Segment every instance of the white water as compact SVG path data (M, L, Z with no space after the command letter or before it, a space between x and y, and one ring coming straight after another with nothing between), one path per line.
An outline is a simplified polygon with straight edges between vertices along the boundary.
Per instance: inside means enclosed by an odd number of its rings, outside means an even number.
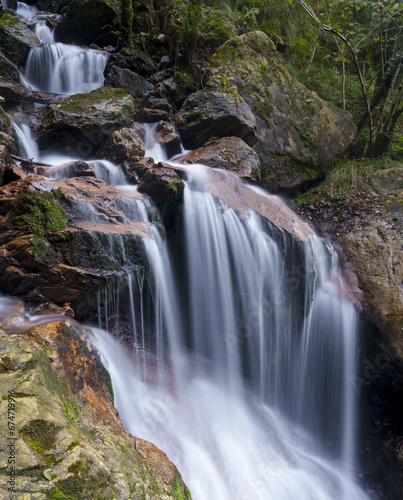
M41 42L50 44L55 43L54 34L54 30L47 26L45 21L43 20L38 20L36 24L35 31L36 34L38 38Z
M310 245L297 244L269 226L255 213L240 217L224 204L213 199L203 186L206 167L190 166L194 182L185 186L184 213L185 248L175 268L172 264L172 255L154 225L144 245L150 265L151 276L148 284L140 272L127 271L125 294L119 294L119 287L109 295L106 291L99 299L99 322L110 326L113 321L118 334L122 310L130 320L133 332L132 351L126 350L106 331L93 327L93 341L112 377L116 406L125 425L133 434L156 443L178 467L190 489L194 500L365 500L369 496L356 484L355 441L355 404L352 380L356 369L357 335L357 314L352 305L337 293L333 283L339 281L336 255L325 241L312 236ZM51 43L33 53L27 75L40 89L66 93L98 78L99 68L83 61L90 51ZM152 140L152 128L145 125L147 153L159 161L166 161L165 151ZM16 125L27 157L40 158L27 129ZM112 184L121 184L123 180L111 165L105 179ZM140 203L131 214L148 221L146 209ZM77 66L70 79L70 63L77 56ZM79 75L84 67L88 76Z
M33 17L38 13L38 9L34 6L28 5L24 3L20 2L17 2L17 6L16 13L22 17L29 19Z

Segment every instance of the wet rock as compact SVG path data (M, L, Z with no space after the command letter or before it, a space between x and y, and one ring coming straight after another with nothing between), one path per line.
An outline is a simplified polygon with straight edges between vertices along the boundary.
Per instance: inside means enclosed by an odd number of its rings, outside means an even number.
M160 121L165 121L169 119L170 113L164 110L158 109L152 109L144 107L140 107L135 109L134 119L139 122L146 123L154 123Z
M95 171L93 167L87 163L82 161L77 161L60 166L60 168L53 168L47 170L47 174L53 177L60 178L86 177L96 177Z
M181 169L173 168L169 165L161 162L155 168L147 169L139 181L138 188L139 192L148 194L154 201L161 213L164 222L164 226L169 229L173 226L180 204L183 198L184 185L178 172Z
M109 277L129 267L145 265L141 239L148 234L148 224L138 222L139 218L135 211L135 201L142 195L132 192L123 193L98 179L86 177L49 181L40 176L30 175L26 179L9 183L0 190L0 287L4 293L20 296L36 303L47 301L60 305L74 302L87 293L106 283Z
M41 126L37 129L39 147L55 150L62 150L73 156L88 157L93 156L100 145L108 136L116 130L130 125L133 121L134 107L133 99L124 90L103 87L86 94L77 94L53 104L49 105Z
M7 133L10 132L10 127L8 119L0 106L0 129L7 131L7 132L2 131L0 131L0 185L2 185L4 176L10 160L11 154L15 151L14 141L12 137Z
M13 62L17 64L25 64L30 49L40 43L36 35L29 27L28 23L24 20L22 20L16 16L12 15L8 12L3 12L0 18L0 45L5 56Z
M249 145L253 145L257 140L257 131L255 118L248 104L237 95L213 91L199 91L188 97L176 117L175 124L184 144L188 148L196 148L201 146L211 139L227 136L235 136L241 138Z
M48 103L54 101L60 97L56 94L45 92L41 92L28 89L22 85L10 80L5 79L0 76L0 95L8 101L13 100L19 101L20 100L31 102L44 103Z
M237 172L240 177L244 177L252 179L256 181L260 179L260 166L259 159L256 152L241 139L237 137L225 137L217 140L210 141L200 148L187 153L176 160L178 163L189 164L200 163L215 168L220 168Z
M156 167L153 158L149 157L130 157L122 164L122 168L125 173L128 180L130 182L133 184L137 184L139 181L147 171L155 167Z
M112 133L100 146L96 154L97 157L106 159L115 163L120 164L132 156L144 156L145 152L144 143L134 129L130 128L123 128Z
M122 88L133 97L135 105L142 103L153 90L153 85L142 76L128 69L123 69L115 65L112 65L108 74L106 75L105 82L105 87Z
M116 66L123 69L127 69L135 73L144 77L147 77L154 74L157 68L152 59L145 53L139 50L137 50L133 53L123 48L120 52L111 54L108 59L104 72L105 76L109 73L112 66Z
M72 0L40 0L36 3L36 7L40 10L47 12L50 12L59 14L62 8L68 5L71 1Z
M55 36L57 40L67 43L83 44L88 45L92 43L96 43L101 46L111 44L115 45L117 38L115 30L119 29L120 25L119 14L118 10L120 6L119 2L115 2L111 0L71 0L62 13L61 19L57 25L55 32Z
M260 159L262 170L261 184L272 191L293 191L325 175L329 168L329 162L336 155L343 152L348 148L355 136L356 128L349 113L343 111L319 98L316 93L309 90L294 79L282 64L272 41L262 32L253 32L233 37L217 50L212 57L210 77L207 87L232 95L239 95L251 108L256 118L259 138L254 147Z
M89 500L108 499L125 500L138 494L145 498L159 498L168 500L174 496L172 482L176 477L184 491L184 486L176 467L159 451L159 457L151 444L138 443L123 427L111 399L112 391L109 376L102 366L98 355L91 347L82 331L76 330L63 323L49 323L34 328L24 336L0 334L0 394L15 410L15 426L18 431L18 438L15 443L17 480L15 487L18 499L28 495L37 498L84 498ZM7 448L9 432L6 418L0 424L1 468L7 467ZM8 497L7 482L1 482L0 496ZM140 453L135 448L136 444L144 452ZM142 458L149 449L149 458Z
M397 195L403 193L403 169L395 167L389 169L381 170L373 174L370 180L370 183L374 191L379 194L392 194Z
M173 124L163 121L159 121L156 126L156 133L157 131L156 139L159 144L164 147L169 158L181 152L181 141L179 136Z
M20 83L20 76L18 68L2 54L0 54L0 73L3 79L13 82L18 83Z

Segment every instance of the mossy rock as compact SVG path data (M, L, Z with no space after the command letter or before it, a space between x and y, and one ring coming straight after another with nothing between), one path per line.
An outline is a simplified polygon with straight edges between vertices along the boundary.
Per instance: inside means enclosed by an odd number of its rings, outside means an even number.
M20 336L0 332L0 359L9 359L11 364L6 363L0 371L0 396L15 416L12 421L18 434L15 444L16 462L15 467L16 477L15 496L22 499L27 495L40 499L101 500L125 500L133 498L172 500L178 498L178 491L184 492L187 499L185 487L180 478L168 485L155 474L130 442L130 436L122 427L119 433L98 422L93 421L90 413L84 413L70 387L59 380L44 349L34 341L29 342ZM10 442L10 430L6 418L0 420L0 465L3 470L7 469L7 446ZM48 335L52 328L46 325L37 328L34 338ZM0 484L0 497L8 498L7 483L3 480ZM29 361L22 368L17 361L22 359ZM85 364L85 357L79 360ZM54 342L58 342L57 333ZM77 406L81 411L74 411Z
M319 98L315 92L310 91L292 77L278 55L274 45L264 32L256 31L232 38L216 51L211 60L210 77L206 87L233 95L237 94L249 105L255 115L259 136L254 148L258 154L262 169L261 184L273 191L286 191L291 192L324 176L330 167L330 161L337 155L342 153L348 148L355 136L356 128L350 115Z
M29 27L28 23L24 20L22 20L16 16L12 15L8 12L4 12L1 16L0 21L0 45L3 52L12 62L20 64L25 64L29 52L31 48L39 44L39 40L33 31Z
M117 89L102 87L87 94L77 94L65 99L49 105L43 121L37 130L39 147L66 151L73 156L92 158L101 143L111 134L115 131L132 124L134 113L134 105L133 98L122 89Z

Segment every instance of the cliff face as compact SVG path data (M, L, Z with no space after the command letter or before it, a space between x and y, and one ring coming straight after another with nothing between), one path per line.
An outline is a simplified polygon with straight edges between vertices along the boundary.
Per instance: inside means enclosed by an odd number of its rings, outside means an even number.
M0 385L2 418L0 422L0 498L8 499L12 491L20 498L53 499L57 498L76 499L162 499L190 497L175 466L168 460L165 454L150 443L134 437L125 430L113 405L113 393L109 377L89 343L84 332L58 321L32 328L23 335L9 335L2 329L0 333Z

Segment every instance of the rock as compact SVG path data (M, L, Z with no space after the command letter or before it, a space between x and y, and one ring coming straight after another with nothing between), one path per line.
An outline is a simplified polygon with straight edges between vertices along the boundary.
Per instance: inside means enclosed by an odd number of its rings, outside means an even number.
M170 229L173 225L181 202L183 198L184 185L179 174L177 168L173 168L169 165L161 162L156 167L146 170L139 182L138 191L149 195L153 200L160 211L163 219L165 228Z
M374 191L379 194L393 194L397 195L402 194L403 190L403 169L397 167L378 171L373 174L370 180L370 183Z
M13 81L8 80L0 77L0 95L7 100L21 100L31 102L44 103L48 103L54 101L59 98L59 95L48 92L42 92L31 90Z
M9 183L0 190L0 287L3 293L24 297L34 303L48 301L60 305L72 303L106 283L109 278L129 267L146 266L141 240L148 234L148 224L139 221L134 216L136 199L142 195L132 192L121 192L98 179L86 177L49 181L38 175L29 175L26 179Z
M128 69L122 69L115 65L112 65L108 74L106 75L105 82L105 87L122 88L133 97L136 106L143 102L153 90L153 85L142 76Z
M100 146L96 154L97 158L103 158L119 165L132 156L144 156L145 152L144 144L134 129L130 128L123 128L112 133Z
M29 27L27 22L7 12L3 12L0 19L0 44L2 51L6 57L16 64L25 64L30 49L40 43L36 35Z
M172 107L166 99L152 96L150 96L145 100L143 104L145 108L149 108L150 109L166 111L168 113L172 113Z
M120 6L120 2L115 2L112 0L72 0L63 11L61 19L57 25L55 32L56 39L62 42L89 45L96 42L99 46L111 44L116 45L117 37L113 30L119 29L120 23L118 10Z
M134 118L137 122L146 123L154 123L160 121L167 121L169 118L169 112L159 109L153 109L141 107L135 109Z
M153 158L149 157L130 157L122 164L122 168L125 173L128 180L130 182L133 184L137 184L139 181L147 171L156 167Z
M0 73L3 79L12 82L16 83L20 83L20 76L18 68L10 61L3 55L0 54Z
M109 376L102 366L98 355L90 345L83 333L61 322L44 324L33 329L25 336L0 334L0 393L15 415L14 423L19 437L15 440L16 472L15 490L18 498L73 498L123 500L139 495L145 498L169 499L175 497L172 484L179 481L183 492L185 487L176 468L161 451L157 454L152 444L147 445L140 442L142 453L135 449L136 441L123 427L111 401L112 390ZM1 468L7 468L10 432L7 419L2 419L0 427ZM8 498L7 483L3 481L0 487L0 497ZM153 471L162 471L160 477ZM149 457L143 459L149 449Z
M343 111L319 98L317 94L296 81L281 63L272 41L262 32L253 32L232 38L216 51L212 58L208 87L222 92L228 92L230 96L239 95L250 107L255 115L260 137L254 147L260 159L262 170L261 184L272 191L293 191L317 179L324 177L329 168L329 162L336 155L342 153L348 148L355 136L356 128L349 113Z
M154 74L157 69L155 64L149 55L139 50L137 50L133 53L123 48L120 52L111 54L108 59L104 72L105 77L110 72L112 65L123 69L127 69L135 73L144 77L147 77Z
M175 160L180 163L189 164L200 163L214 168L218 168L235 171L240 177L244 177L252 179L256 181L260 179L260 163L256 152L241 139L237 137L226 137L216 140L210 141L200 148L189 152Z
M13 137L5 132L0 131L0 185L2 185L6 169L7 169L11 154L13 153L15 149ZM2 122L2 113L4 113L0 106L0 127L1 129L9 131L9 126L4 118Z
M95 171L93 167L87 163L82 161L76 161L66 164L68 165L61 165L60 167L48 169L46 172L47 175L52 177L59 178L87 177L96 177Z
M222 92L208 91L199 91L189 96L184 103L180 111L177 115L175 121L177 129L186 148L196 148L201 146L211 139L227 136L236 136L242 139L249 145L253 145L257 140L257 131L255 118L250 108L246 102L238 96Z
M156 133L157 131L156 139L159 144L165 149L168 156L168 158L180 153L182 148L180 138L175 129L175 127L172 123L168 123L164 121L159 121L156 126Z
M77 94L49 106L41 126L37 130L39 147L55 150L62 150L71 156L92 157L102 142L114 131L130 125L133 121L134 107L133 98L127 94L124 90L102 87L87 94Z
M47 12L50 12L59 14L62 8L68 5L71 1L72 0L40 0L36 3L36 7L40 10Z

